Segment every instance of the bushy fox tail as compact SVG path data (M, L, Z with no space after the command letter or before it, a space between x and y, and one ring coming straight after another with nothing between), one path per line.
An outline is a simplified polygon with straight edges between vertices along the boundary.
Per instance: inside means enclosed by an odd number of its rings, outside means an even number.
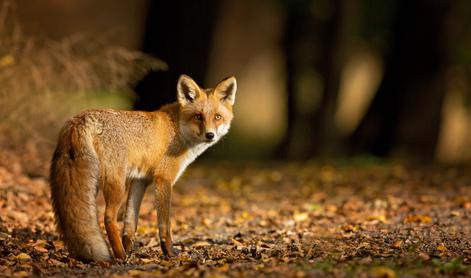
M112 257L100 229L97 217L96 196L98 188L99 170L99 162L92 141L92 133L85 123L77 123L72 120L67 123L61 131L58 144L51 161L50 178L52 202L56 218L57 226L68 249L72 256L84 261L110 261Z

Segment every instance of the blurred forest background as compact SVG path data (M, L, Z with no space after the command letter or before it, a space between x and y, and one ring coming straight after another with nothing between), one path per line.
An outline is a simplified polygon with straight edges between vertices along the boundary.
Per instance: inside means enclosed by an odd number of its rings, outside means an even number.
M60 126L66 118L82 109L93 107L151 110L175 99L175 87L178 76L184 72L206 87L213 86L224 77L234 74L238 79L235 119L230 135L207 154L206 158L241 159L298 159L360 156L395 157L417 160L460 163L471 160L471 5L468 0L382 0L224 0L184 1L113 0L92 1L28 0L2 1L0 15L0 127L2 134L0 141L4 148L32 149L49 155Z

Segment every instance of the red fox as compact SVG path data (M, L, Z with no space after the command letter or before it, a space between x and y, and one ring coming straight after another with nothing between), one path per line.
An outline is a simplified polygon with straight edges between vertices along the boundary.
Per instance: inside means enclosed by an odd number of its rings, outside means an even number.
M202 89L188 76L182 75L177 82L177 101L152 112L107 110L89 110L72 117L64 126L60 132L57 146L53 155L50 171L51 196L58 229L71 255L83 261L111 261L113 257L100 230L97 217L96 196L99 189L103 191L106 206L104 220L107 234L115 259L124 259L131 250L137 225L140 206L146 187L151 183L155 188L155 199L157 207L159 233L162 252L167 256L174 256L176 251L172 246L172 237L170 223L170 214L172 187L185 169L198 156L228 132L233 116L233 108L237 86L235 77L230 77L223 80L213 89ZM118 224L118 212L122 205L125 210L123 230L121 235Z

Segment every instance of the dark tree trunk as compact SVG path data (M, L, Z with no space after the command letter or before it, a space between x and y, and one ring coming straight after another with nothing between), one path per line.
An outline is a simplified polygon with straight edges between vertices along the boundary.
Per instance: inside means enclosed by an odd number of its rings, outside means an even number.
M142 50L165 61L168 65L168 71L152 72L139 83L135 88L138 98L135 103L135 109L142 110L154 110L164 104L175 101L176 83L180 74L186 74L194 78L196 82L201 83L205 81L208 66L209 54L212 43L213 28L216 22L218 9L220 0L212 0L190 1L184 0L170 1L150 1L149 12Z
M282 139L275 151L275 158L282 159L288 158L290 154L290 150L293 143L293 139L295 135L295 125L298 118L296 100L296 79L300 65L296 53L296 46L303 35L302 29L303 22L306 17L304 13L299 11L297 6L293 8L289 8L286 16L284 34L282 45L285 58L286 84L286 94L287 98L286 102L287 120L287 127Z
M275 153L276 158L294 157L299 158L308 158L316 155L330 153L335 147L338 137L334 121L334 116L336 110L343 54L341 47L344 34L345 5L343 0L337 0L329 1L320 13L328 14L327 18L316 18L312 12L312 8L321 8L320 1L285 1L287 14L285 23L284 38L282 45L285 56L286 84L287 101L286 105L287 115L287 129ZM297 106L299 76L303 74L305 70L319 72L324 86L322 92L312 92L313 95L321 94L320 103L309 112L301 115ZM303 146L294 146L301 143Z
M343 46L345 43L344 36L346 13L344 0L331 0L332 12L328 20L322 23L319 28L314 28L319 30L320 35L317 39L319 43L319 59L316 66L323 80L323 90L320 102L319 107L312 116L311 121L311 126L309 135L312 139L310 146L307 148L309 156L330 155L334 154L338 146L340 140L334 119L337 106L343 60Z
M407 154L417 158L428 159L433 158L440 130L442 105L445 93L444 69L446 65L445 30L445 20L450 7L450 1L444 0L401 0L398 4L398 8L391 40L391 48L386 60L385 76L370 107L361 123L351 138L353 151L357 153L368 153L379 156L388 156L394 153Z

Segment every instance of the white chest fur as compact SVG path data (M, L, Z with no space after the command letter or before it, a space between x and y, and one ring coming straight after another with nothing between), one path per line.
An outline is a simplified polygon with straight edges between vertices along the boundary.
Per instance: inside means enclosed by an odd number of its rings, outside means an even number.
M202 143L204 144L199 144L191 148L189 148L187 152L183 155L181 160L180 161L179 169L175 178L174 182L174 184L183 173L189 164L190 164L212 144Z

